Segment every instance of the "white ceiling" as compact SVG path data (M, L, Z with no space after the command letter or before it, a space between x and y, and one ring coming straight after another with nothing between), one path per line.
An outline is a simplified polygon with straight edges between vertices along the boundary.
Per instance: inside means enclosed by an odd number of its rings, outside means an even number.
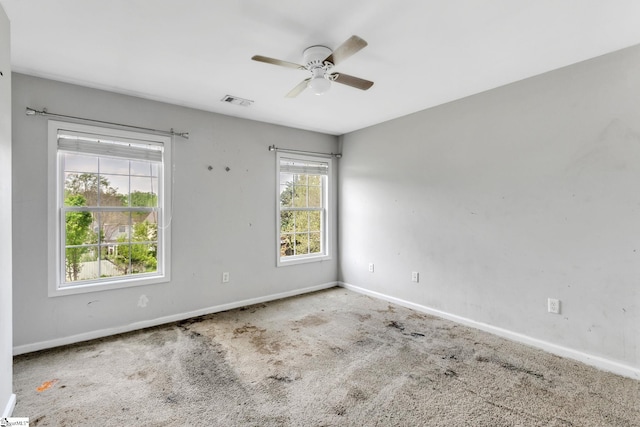
M12 23L12 71L188 106L213 112L339 135L640 43L640 0L327 0L317 1L279 0L0 0ZM334 83L332 89L321 97L306 91L293 100L283 96L308 75L304 72L249 60L255 53L300 64L305 47L321 44L334 49L354 33L370 44L334 69L376 82L370 90L362 91ZM219 102L226 93L256 101L249 108Z

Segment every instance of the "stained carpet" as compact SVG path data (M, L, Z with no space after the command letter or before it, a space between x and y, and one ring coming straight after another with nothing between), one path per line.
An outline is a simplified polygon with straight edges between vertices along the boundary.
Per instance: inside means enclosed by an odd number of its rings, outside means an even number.
M104 425L149 426L451 426L640 426L640 383L457 324L339 288L316 293L242 308L112 337L19 356L14 359L14 387L18 400L13 416L30 417L31 426L91 426Z

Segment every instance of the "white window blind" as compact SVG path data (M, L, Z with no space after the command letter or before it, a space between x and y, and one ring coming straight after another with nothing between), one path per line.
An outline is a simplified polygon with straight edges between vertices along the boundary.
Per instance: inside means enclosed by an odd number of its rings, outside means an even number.
M58 151L76 153L82 153L117 158L144 160L154 162L162 162L163 150L163 144L150 141L124 138L120 137L116 138L111 138L92 134L58 129Z
M302 174L327 176L328 174L329 167L328 163L320 162L305 162L297 161L290 159L281 159L280 168L280 173Z

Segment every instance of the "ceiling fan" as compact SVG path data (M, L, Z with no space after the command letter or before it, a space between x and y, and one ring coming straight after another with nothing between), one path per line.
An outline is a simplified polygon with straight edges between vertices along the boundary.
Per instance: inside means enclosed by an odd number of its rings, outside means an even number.
M374 83L371 81L341 73L336 72L332 72L333 67L337 65L359 51L367 45L367 41L355 35L349 38L334 51L324 46L312 46L304 50L303 55L304 65L303 65L259 55L252 56L252 60L290 68L309 71L312 76L304 80L289 92L286 97L293 98L300 94L304 89L308 88L313 91L316 95L320 95L329 90L331 86L331 82L335 82L347 85L358 89L365 90L369 89Z

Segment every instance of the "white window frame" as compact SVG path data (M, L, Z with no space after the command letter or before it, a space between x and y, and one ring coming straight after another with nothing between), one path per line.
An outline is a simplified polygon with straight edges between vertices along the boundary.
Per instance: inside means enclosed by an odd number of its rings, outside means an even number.
M48 295L52 297L108 290L169 282L171 278L171 234L170 230L171 214L171 174L172 164L171 159L172 137L58 121L48 120ZM64 175L59 158L58 141L59 130L98 135L107 139L135 139L163 146L162 162L158 165L158 221L157 228L158 250L157 254L158 268L157 272L80 281L73 284L64 284L65 264L65 253L62 238L62 208L64 189Z
M276 262L277 267L330 260L332 258L331 249L330 232L332 224L331 211L332 213L332 206L330 206L333 167L331 158L296 154L291 154L283 152L277 152L276 155ZM281 220L280 187L281 159L305 162L327 163L328 167L328 173L323 178L321 233L321 253L312 254L296 255L284 257L280 256L281 248Z

